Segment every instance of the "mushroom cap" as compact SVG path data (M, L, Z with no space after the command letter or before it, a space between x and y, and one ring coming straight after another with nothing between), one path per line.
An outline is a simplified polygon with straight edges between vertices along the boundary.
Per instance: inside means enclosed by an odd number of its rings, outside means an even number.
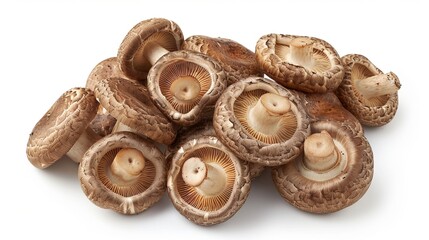
M203 54L189 51L182 50L166 54L153 65L148 75L148 88L151 98L162 112L172 121L177 124L184 126L192 125L200 121L207 106L215 105L216 101L226 87L226 76L220 64L215 60ZM196 91L197 96L193 99L185 102L178 100L176 96L172 93L171 87L177 82L184 82L177 80L181 80L186 77L191 79L198 89ZM184 89L178 89L186 94L196 87L184 85Z
M210 136L206 136L191 140L181 146L181 147L173 157L167 180L167 188L169 196L174 206L181 214L194 223L201 225L214 225L225 221L232 217L241 207L247 198L250 190L250 182L249 167L247 163L239 160L234 154L215 137ZM205 196L193 187L187 186L182 178L182 167L185 161L192 157L198 157L203 160L206 164L215 164L221 166L225 171L227 178L226 187L220 194L212 196Z
M121 44L117 55L120 67L127 77L140 81L145 81L147 74L152 66L144 56L145 47L148 42L155 42L164 48L171 52L179 50L184 40L183 34L179 26L175 22L161 18L153 18L142 21L133 27L128 33Z
M341 152L342 156L346 156L346 163L340 174L329 179L319 181L310 179L304 176L300 169L299 165L302 164L303 154L288 164L274 168L272 172L273 180L277 189L283 198L288 202L298 208L305 211L315 213L328 213L340 210L351 205L360 199L369 187L373 176L373 156L371 148L366 138L362 135L357 135L350 130L345 124L338 122L321 121L312 124L312 132L320 132L324 129L331 135L335 142L341 146L345 150ZM318 173L309 170L313 175Z
M335 90L342 81L344 74L344 70L339 56L335 49L330 44L323 40L313 37L278 34L268 34L260 38L256 45L256 59L261 69L270 77L285 87L311 93L322 93ZM290 43L297 38L301 38L309 40L313 42L313 47L312 58L314 62L312 66L301 66L293 64L288 61L286 56L290 53Z
M104 79L114 77L124 77L124 75L120 69L117 57L112 57L104 60L97 64L88 76L86 84L86 88L88 88L93 91L98 82Z
M270 80L258 77L250 77L229 86L219 98L216 104L213 122L214 128L219 139L235 153L240 159L268 166L275 166L284 164L290 161L301 153L304 140L310 133L310 123L299 95L292 90L289 90ZM273 93L287 98L291 103L291 115L296 121L295 131L291 132L287 129L281 129L288 133L289 137L270 142L260 140L253 134L249 131L251 127L246 127L244 120L242 121L236 116L236 112L241 111L248 111L248 109L240 110L236 102L242 96L251 95L255 94L256 97L266 92ZM243 102L239 105L246 107L252 106L254 102Z
M153 103L150 98L147 89L141 84L122 78L111 78L100 81L95 88L95 94L104 108L118 121L133 129L138 133L147 137L157 142L165 144L170 144L175 139L176 133L176 128L158 109Z
M216 137L216 133L213 127L213 121L208 121L201 122L195 125L189 127L185 127L179 130L177 137L174 142L168 148L168 154L166 159L171 159L175 153L179 150L182 145L191 140L197 139L201 137L209 136ZM260 176L265 168L265 166L257 163L249 162L249 167L250 175L251 179ZM244 160L239 159L242 161Z
M355 54L344 55L341 59L345 70L345 75L341 84L335 92L345 108L351 112L363 125L372 126L381 126L386 124L392 120L396 113L398 106L398 92L369 99L363 97L361 93L356 90L355 83L363 79L376 75L383 74L383 72L379 69L368 59L364 56Z
M332 92L328 92L323 94L302 94L303 96L305 109L310 119L311 123L321 121L332 121L341 122L348 126L351 130L357 134L363 134L364 130L360 122L354 115L344 108L337 96Z
M112 116L100 105L96 115L92 121L91 122L89 126L94 132L95 133L100 136L103 137L111 133L117 121L113 116Z
M262 77L264 75L260 70L256 61L255 53L245 47L239 43L230 39L222 38L213 38L206 36L196 35L187 38L183 43L182 49L196 51L207 55L217 60L221 65L227 75L227 81L229 85L247 77L254 76Z
M82 190L93 203L102 208L111 209L117 212L125 214L136 214L142 212L160 200L166 189L166 175L167 173L164 155L157 149L153 143L132 132L115 132L101 139L88 149L83 158L78 170L78 175L81 182ZM114 183L109 176L109 167L118 151L125 148L132 148L141 152L145 158L145 167L139 178L138 182L128 186L119 185Z
M82 134L87 128L89 124L94 117L97 111L98 103L92 91L84 88L72 88L61 95L61 96L51 107L37 123L34 127L29 137L26 151L28 159L35 167L43 169L48 167L58 160L67 153Z

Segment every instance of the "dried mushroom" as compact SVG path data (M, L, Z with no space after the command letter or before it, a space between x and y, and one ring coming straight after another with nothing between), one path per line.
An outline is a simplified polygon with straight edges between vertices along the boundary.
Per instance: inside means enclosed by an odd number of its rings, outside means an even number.
M122 78L111 78L100 81L96 86L95 93L101 104L109 113L118 120L113 131L131 131L147 137L159 143L170 144L175 139L176 133L176 128L158 109L152 102L149 96L147 89L141 84Z
M169 196L174 206L181 214L194 223L201 225L211 225L221 223L233 216L241 207L244 203L248 195L250 188L250 180L249 169L247 163L241 161L225 146L215 137L206 136L189 141L182 146L173 157L167 180L167 187Z
M217 99L226 87L226 76L219 63L215 60L203 54L186 51L178 51L167 54L163 57L153 66L149 72L147 85L151 98L161 111L172 121L177 124L187 126L192 125L200 121L203 117L208 106L214 105Z
M289 88L311 93L322 93L335 90L342 81L344 74L344 70L339 56L335 49L330 44L323 40L312 37L277 34L270 34L261 37L258 41L256 47L256 59L261 69L270 77L282 85Z
M368 142L364 136L354 133L347 125L337 122L321 121L312 124L312 134L306 140L304 144L304 153L290 163L276 168L272 171L273 179L277 189L283 198L291 204L302 210L315 213L328 213L340 210L351 205L360 199L369 187L373 176L373 157L371 148Z
M219 61L227 75L227 81L229 85L247 77L254 76L262 77L264 75L260 70L256 61L255 53L238 43L230 39L222 38L213 38L206 36L196 35L188 38L183 42L182 49L203 53Z
M223 143L227 146L241 159L267 166L275 166L285 164L300 154L303 142L310 132L310 126L308 117L305 111L299 95L267 79L256 77L251 77L229 86L217 101L214 117L214 126L216 134Z
M97 111L98 103L92 91L84 88L74 88L64 92L61 96L51 107L37 123L34 127L29 137L26 150L27 156L29 160L35 167L43 169L48 167L65 155L76 162L80 162L86 150L96 141L100 138L88 126L95 115Z
M116 132L101 139L88 149L84 156L79 168L78 173L82 189L86 195L93 203L102 208L107 208L123 214L136 214L142 212L160 200L166 189L166 165L164 155L158 150L154 144L134 133L130 132Z
M128 33L121 44L118 53L118 59L121 69L127 77L141 81L145 81L148 72L158 59L167 53L179 50L184 40L183 34L179 26L172 21L161 18L152 18L141 22L134 26Z
M391 121L396 113L398 106L398 91L401 85L397 76L391 72L385 74L364 56L355 54L352 54L342 57L343 64L345 68L345 75L344 79L336 92L344 107L356 116L362 124L369 126L381 126L386 124Z

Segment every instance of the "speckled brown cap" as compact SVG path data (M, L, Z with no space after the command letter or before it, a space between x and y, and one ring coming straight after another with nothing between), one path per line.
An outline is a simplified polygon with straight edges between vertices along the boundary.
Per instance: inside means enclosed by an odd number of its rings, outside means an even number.
M207 55L219 61L227 75L227 81L229 85L247 77L254 76L262 77L264 75L260 70L256 61L256 54L239 43L230 39L222 38L216 38L200 35L196 35L188 38L183 42L182 49L196 51Z
M120 68L119 65L118 61L116 57L112 57L102 61L96 65L87 78L86 87L87 88L93 91L94 91L96 84L100 81L107 78L116 77L125 77Z
M179 125L186 126L193 125L202 119L202 114L208 106L213 105L226 87L226 76L220 64L215 60L203 54L189 51L181 50L164 55L149 71L147 84L150 95L152 99L161 111L175 123Z
M82 189L85 194L93 203L102 208L110 209L123 214L136 214L142 212L160 200L166 189L166 174L165 159L163 154L152 143L137 135L131 132L118 132L107 136L97 142L86 152L80 165L78 173ZM142 154L144 158L144 167L133 180L121 181L115 175L111 167L118 152L123 149L131 149L136 150ZM134 158L128 158L128 163L133 165Z
M181 214L194 223L201 225L211 225L221 223L232 217L241 207L247 198L250 188L250 177L248 164L237 159L234 154L215 137L207 136L192 140L184 144L174 156L172 160L172 165L168 173L167 186L169 196L174 206ZM194 185L190 185L187 174L200 174L203 167L205 171L198 183ZM202 165L194 169L188 169L187 164L191 161L196 159Z
M128 33L121 44L118 53L118 60L121 68L125 75L130 78L141 81L145 81L148 73L152 65L145 55L147 53L146 48L149 44L154 43L171 52L174 51L179 50L184 40L183 34L179 26L175 22L161 18L154 18L142 21L133 27Z
M293 161L285 165L273 169L272 172L273 179L277 189L283 198L288 202L298 208L305 211L315 213L328 213L340 210L351 205L360 199L369 187L373 176L373 156L371 148L366 138L362 135L358 135L352 132L349 127L344 124L337 122L320 121L312 124L312 133L319 133L325 131L331 136L337 149L338 158L332 167L326 170L312 170L304 159L305 154L301 155Z
M95 94L104 108L121 123L127 126L137 133L145 136L157 142L165 144L170 144L175 139L176 133L176 128L158 109L152 102L149 96L147 89L141 84L121 78L111 78L100 81L95 88Z
M282 85L289 88L311 93L322 93L335 90L341 82L344 75L344 72L339 55L331 45L325 41L314 37L301 36L278 34L268 34L259 39L256 46L256 59L261 69L270 77Z
M356 54L351 54L342 57L343 64L345 69L345 75L344 79L336 92L337 95L346 109L347 109L356 116L363 125L372 126L381 126L386 124L392 120L396 113L398 106L398 91L400 87L400 83L398 77L393 73L385 74L364 56ZM370 91L374 91L379 92L380 95L371 95L365 96L359 87L365 81L370 82L373 77L385 78L375 82L375 86L371 87ZM390 89L394 91L387 92ZM386 94L381 94L380 92L384 92ZM384 79L384 83L380 82Z
M310 123L299 95L292 91L287 89L272 81L267 79L256 77L251 77L229 86L217 101L214 117L214 126L216 134L223 143L227 146L241 159L257 163L268 166L282 165L290 161L301 153L303 142L310 132ZM287 105L286 111L277 115L275 112L282 109L282 105ZM271 112L267 111L268 108L274 109ZM267 108L260 109L259 106L263 106ZM261 101L265 98L265 102Z
M96 134L102 137L103 137L111 133L113 133L112 132L117 121L114 117L109 114L107 110L102 107L100 104L96 115L89 125L89 126L94 132Z
M64 93L51 107L37 123L30 134L27 145L27 156L30 161L35 167L43 169L48 167L54 163L67 153L86 130L90 122L94 117L97 111L98 103L92 91L84 88L72 88Z

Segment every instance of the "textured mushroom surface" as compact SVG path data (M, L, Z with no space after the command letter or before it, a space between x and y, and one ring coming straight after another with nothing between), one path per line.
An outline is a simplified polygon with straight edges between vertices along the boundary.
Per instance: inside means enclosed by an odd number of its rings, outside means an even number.
M180 125L187 126L194 124L201 120L202 114L207 107L216 103L216 101L226 87L226 76L220 64L215 60L203 54L189 51L177 51L165 55L159 59L149 72L148 77L148 88L151 97L160 110L174 122Z
M120 69L118 61L116 57L112 57L102 61L96 65L87 78L86 87L87 88L94 91L95 87L99 81L103 80L104 79L115 77L124 77L124 75Z
M256 54L239 43L230 39L222 38L214 38L200 35L196 35L188 38L183 42L182 49L186 50L190 50L206 54L215 59L222 65L222 67L227 74L227 81L229 85L247 77L254 76L262 77L264 75L260 70L256 61Z
M100 111L100 107L95 117L94 118L91 122L89 126L94 132L95 133L100 136L103 137L111 133L117 121L113 116L112 116L100 105L101 106L101 110Z
M303 142L310 132L310 122L302 104L302 100L297 93L287 89L272 81L267 79L256 77L251 77L229 86L218 100L216 105L213 123L216 133L220 140L227 146L241 159L261 164L267 166L277 166L288 162L300 154ZM262 115L251 112L259 102L262 96L268 93L276 96L282 101L271 101L274 99L267 99L271 107L275 108L280 107L280 102L283 101L289 102L290 111L276 118L276 122L272 123L268 121L269 114ZM259 118L260 126L268 128L269 132L260 131L253 126L249 120L251 116Z
M312 124L312 133L318 133L324 130L330 134L339 150L339 157L343 162L338 162L332 168L322 171L311 170L305 162L302 155L286 165L280 166L272 170L273 180L278 191L285 200L296 207L302 210L315 213L328 213L340 210L351 205L360 199L369 187L373 176L373 156L371 148L366 138L362 135L358 135L350 130L346 125L336 122L321 121ZM334 175L331 170L336 172Z
M171 52L174 51L179 50L184 40L183 34L179 26L175 22L161 18L152 18L141 22L134 26L128 33L121 44L118 53L118 59L121 69L127 77L144 82L148 73L152 65L146 55L150 44L154 43Z
M215 137L207 136L192 140L184 144L174 156L172 160L171 167L168 174L167 187L169 196L174 206L181 214L194 223L201 225L211 225L221 223L232 217L241 207L247 198L250 188L250 177L248 164L237 159L234 154ZM206 176L199 186L193 186L189 183L193 183L197 179L201 181L201 178L193 178L192 182L182 177L187 177L187 174L200 174L201 167L201 163L205 166L204 173ZM197 159L200 163L195 170L183 169L184 164Z
M400 87L399 79L392 73L386 75L364 56L356 54L351 54L342 57L343 64L345 69L345 74L344 79L336 91L337 96L341 101L345 108L355 115L363 125L372 126L381 126L386 124L391 121L396 113L398 106L398 95L397 91ZM394 92L371 97L365 97L360 90L356 86L374 76L385 76L388 84L396 90ZM375 84L381 86L380 81Z
M97 112L98 103L92 91L84 88L73 88L63 94L51 107L37 123L30 134L26 150L28 158L33 165L38 168L44 168L48 167L67 153L79 138L85 131Z
M342 81L344 74L344 70L337 52L330 44L323 40L312 37L277 34L268 34L259 39L256 46L256 59L261 69L270 77L282 85L289 88L311 93L323 93L329 91L335 90Z
M165 159L164 155L155 147L155 145L134 133L128 132L118 132L107 136L97 142L86 152L80 165L78 173L82 189L88 198L95 204L100 207L110 209L123 214L136 214L142 212L160 200L166 189L166 175L167 173ZM143 154L145 161L144 168L139 173L135 180L123 182L117 180L112 172L111 166L116 156L121 149L134 149ZM132 164L133 159L129 158L128 162Z
M95 94L104 108L121 123L129 127L138 133L147 137L157 142L165 144L170 144L175 139L176 133L176 128L158 109L152 102L149 96L147 89L141 84L121 78L111 78L100 81L95 88Z

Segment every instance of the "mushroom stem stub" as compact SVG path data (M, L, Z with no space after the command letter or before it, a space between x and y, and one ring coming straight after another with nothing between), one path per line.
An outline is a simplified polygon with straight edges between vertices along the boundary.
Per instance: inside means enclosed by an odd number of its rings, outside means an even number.
M132 148L124 148L119 151L116 155L110 167L113 176L120 180L124 183L132 182L138 178L143 170L145 166L145 159L142 153L136 149Z
M197 98L201 90L201 86L198 80L193 77L189 76L182 76L184 77L180 77L171 83L170 90L172 94L173 94L177 101L181 102L186 103L193 100Z
M369 99L375 97L396 93L399 89L401 85L397 76L394 73L390 72L386 74L381 74L373 76L357 81L356 86L360 93L365 97Z
M93 129L87 128L81 135L71 148L66 154L69 158L73 160L74 162L79 163L82 161L82 158L85 153L93 144L95 142L101 138L92 130Z
M205 163L199 158L193 157L186 160L182 168L182 177L185 183L196 188L202 195L209 196L215 196L223 192L226 187L227 179L227 175L225 171L222 167L217 164L213 163Z
M330 169L336 165L338 161L338 152L334 143L333 139L327 131L324 130L320 133L316 133L311 135L305 140L304 145L304 162L305 166L311 170L316 171L325 171Z
M157 43L153 42L150 42L145 45L144 57L153 65L164 55L168 53L169 53L169 51Z
M294 38L290 43L290 53L288 57L288 61L293 64L296 65L303 66L307 66L311 65L312 61L313 46L313 42L311 39L307 38Z
M278 130L280 121L283 115L289 112L291 108L291 104L288 99L279 95L272 93L264 93L259 99L255 105L249 110L248 115L249 125L255 130L264 134L269 135L275 134Z

